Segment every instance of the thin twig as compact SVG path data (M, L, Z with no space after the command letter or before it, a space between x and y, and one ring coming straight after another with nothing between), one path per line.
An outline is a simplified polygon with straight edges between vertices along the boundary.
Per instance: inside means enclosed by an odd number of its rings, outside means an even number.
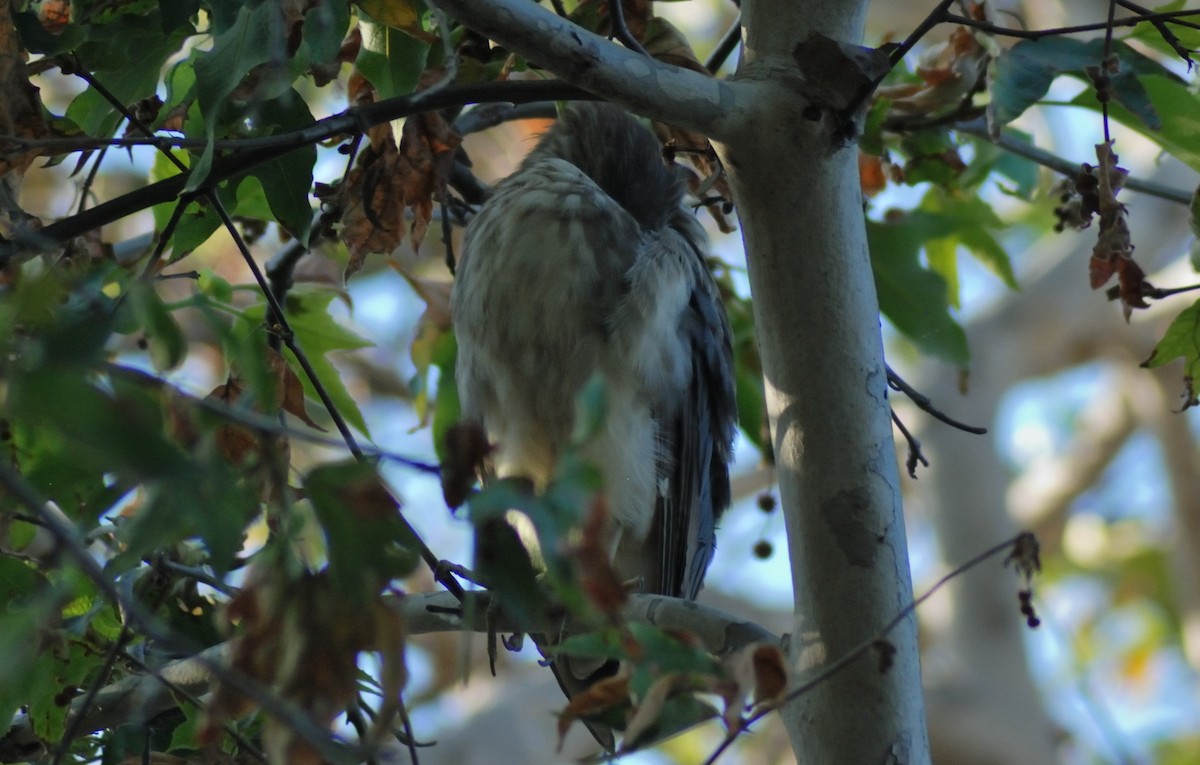
M723 35L706 62L705 67L708 72L715 76L741 41L741 15L740 12L731 25Z
M72 742L80 735L84 717L92 707L100 691L107 684L117 660L134 635L133 631L127 625L123 625L116 640L110 645L99 671L92 680L80 705L80 714L69 719L51 759L51 765L60 765L70 749Z
M1108 14L1101 60L1099 64L1096 85L1098 99L1101 105L1104 140L1106 144L1111 143L1109 115L1109 102L1111 95L1109 88L1110 79L1108 72L1113 40L1115 13L1117 5L1117 0L1109 0Z
M987 434L987 428L976 426L971 426L960 422L950 417L933 406L930 399L913 388L888 366L885 363L888 385L894 390L905 394L918 408L942 422L960 430L977 435Z
M951 23L971 28L987 34L1032 40L1103 30L1113 27L1129 27L1144 23L1154 24L1158 21L1172 21L1176 23L1184 23L1178 20L1183 17L1200 15L1200 10L1188 10L1140 16L1116 18L1111 23L1107 21L1061 27L1032 30L997 25L989 21L976 19L948 12L943 19L945 23Z
M648 57L649 55L627 26L624 15L623 0L608 0L607 4L610 20L610 37L619 41L627 48Z
M164 380L141 370L109 363L103 367L108 374L121 376L137 383L162 389L169 389L171 393L185 400L191 405L234 423L247 427L261 434L275 435L336 449L344 446L344 442L307 430L289 428L273 419L230 406L216 399L198 398L185 394ZM366 447L363 452L369 457L387 460L429 475L440 476L440 468L436 465L375 447Z
M1195 14L1200 14L1198 10L1158 13L1149 8L1127 0L1117 0L1117 4L1126 9L1141 15L1144 20L1157 26L1157 22L1167 22L1194 29L1200 29L1200 23L1186 21L1179 17Z
M970 134L993 143L1008 152L1025 158L1072 178L1079 174L1081 164L1056 155L1025 142L1014 139L1009 132L1003 132L995 141L989 134L985 122L980 119L954 125L953 130ZM1131 176L1126 178L1123 188L1188 206L1191 202L1192 193L1190 192L1135 178Z
M989 559L1007 550L1014 549L1032 535L1027 532L1022 533L994 546L958 566L937 581L920 596L903 608L879 630L843 655L837 660L827 665L790 691L780 701L762 707L749 717L740 721L736 728L732 729L710 757L705 761L704 765L712 765L742 732L771 712L783 707L833 677L870 650L942 587L962 574Z
M206 707L205 702L179 685L167 679L132 654L127 652L123 654L123 659L144 673L155 676L156 680L169 690L178 698L182 699L192 705L195 709L202 710ZM222 727L235 743L254 759L262 763L267 763L267 759L264 753L255 745L239 733L236 727L231 722L223 722ZM77 713L72 709L72 715Z
M553 100L592 100L597 97L557 79L482 83L452 86L421 100L411 95L354 107L296 130L269 136L233 142L240 148L232 154L215 159L205 184L212 188L223 181L244 175L255 167L312 144L328 140L337 136L363 132L371 126L408 116L414 113L469 103L500 101L516 103ZM191 173L180 173L95 206L81 214L50 224L20 240L0 244L0 264L24 249L49 249L57 244L157 204L175 199L186 186ZM122 146L121 141L90 141L91 146L113 143ZM171 139L161 145L183 145L182 141Z
M908 447L908 456L906 460L906 466L908 474L913 479L917 479L916 468L918 463L927 468L931 465L922 452L919 440L915 438L907 428L897 414L894 409L891 409L891 418L906 440Z
M109 147L102 147L98 153L95 160L92 164L81 188L81 193L79 203L77 207L77 214L83 212L86 208L88 199L102 163L107 153Z
M918 42L936 26L946 20L949 7L956 0L941 0L938 4L902 43L894 47L889 53L890 67L863 86L843 111L844 122L849 123L878 87L890 71L915 47Z

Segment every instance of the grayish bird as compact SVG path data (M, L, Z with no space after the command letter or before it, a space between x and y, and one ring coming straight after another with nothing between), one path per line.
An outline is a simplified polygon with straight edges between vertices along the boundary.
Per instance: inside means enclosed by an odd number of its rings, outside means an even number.
M730 328L706 261L707 237L692 213L683 207L683 181L663 160L658 139L635 119L610 104L583 103L569 107L512 175L501 182L468 226L451 302L458 347L456 372L463 418L480 422L495 445L493 459L496 475L528 477L539 489L547 483L573 432L577 398L592 375L603 378L606 404L603 424L584 447L582 456L599 469L611 514L614 568L621 578L641 577L646 591L694 600L714 552L716 520L730 502L729 464L736 421ZM557 673L569 694L585 684L573 683L558 666Z

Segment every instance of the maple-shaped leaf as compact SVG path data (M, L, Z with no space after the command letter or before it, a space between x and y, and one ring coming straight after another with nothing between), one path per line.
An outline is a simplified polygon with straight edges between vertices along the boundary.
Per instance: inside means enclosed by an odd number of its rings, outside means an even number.
M1158 368L1178 358L1184 359L1185 364L1184 379L1184 409L1200 405L1200 398L1196 396L1195 381L1200 378L1200 301L1197 301L1178 315L1171 323L1148 359L1141 364L1146 368Z

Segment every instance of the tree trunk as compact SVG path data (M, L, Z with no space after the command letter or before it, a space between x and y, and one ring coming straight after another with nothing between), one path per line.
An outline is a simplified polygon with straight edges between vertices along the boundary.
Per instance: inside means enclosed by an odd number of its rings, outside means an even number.
M839 146L831 114L815 120L795 91L813 92L812 83L803 82L791 52L813 31L842 42L860 42L864 2L795 3L790 0L761 0L743 3L746 48L734 82L760 83L741 121L718 148L730 177L744 236L795 589L794 661L798 661L799 679L846 654L874 634L913 599L883 361L878 306L866 240L856 146ZM897 650L890 668L882 669L878 655L871 651L787 708L783 715L800 763L920 763L929 761L914 618L907 618L886 639Z

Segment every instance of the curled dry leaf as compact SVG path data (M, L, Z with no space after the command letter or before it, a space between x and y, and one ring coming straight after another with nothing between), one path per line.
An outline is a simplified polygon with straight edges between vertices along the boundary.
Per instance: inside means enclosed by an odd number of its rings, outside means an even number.
M611 554L611 525L608 505L603 496L598 494L594 499L585 519L576 554L581 573L581 584L590 602L602 613L611 618L617 618L628 597L626 588L612 565Z
M1040 550L1040 544L1036 536L1030 532L1023 532L1017 536L1012 549L1004 561L1005 565L1011 565L1028 580L1041 571Z
M216 430L216 439L219 451L226 460L235 465L244 465L251 456L258 454L259 446L257 437L249 428L233 423L224 423ZM225 383L214 388L207 396L205 400L216 401L234 409L244 393L244 386L240 378L231 374Z
M636 705L627 722L621 747L621 751L633 749L654 727L662 715L667 700L676 693L688 690L690 686L686 675L678 673L670 673L656 679Z
M887 172L885 171L882 157L865 153L860 151L858 161L860 181L864 194L869 197L876 195L886 188L888 180Z
M340 236L351 254L346 270L347 278L361 268L368 254L390 253L403 242L405 235L405 211L411 211L412 221L408 231L412 248L419 249L431 219L434 199L444 193L456 150L462 139L437 113L425 113L405 119L399 146L394 142L389 124L376 127L370 133L370 145L360 153L357 163L338 192L336 202L342 211Z
M730 730L736 730L747 698L751 699L754 706L770 706L783 700L787 691L789 676L786 659L781 649L777 646L761 643L747 645L724 662L727 682L718 689L726 705L724 719Z
M922 82L884 86L878 89L877 96L891 100L891 109L897 114L933 114L958 106L979 84L987 68L991 56L970 31L963 27L957 27L945 42L932 46L919 59L916 71Z
M280 401L272 408L281 408L285 411L295 416L309 426L321 432L326 432L307 414L303 386L299 378L286 361L282 355L268 347L267 354L269 368L275 380L277 394L280 396Z
M868 91L891 67L889 56L884 50L866 48L835 40L814 31L793 48L792 55L804 79L804 95L814 107L841 112L861 93Z
M1145 280L1143 271L1133 259L1133 247L1127 220L1127 210L1116 198L1128 174L1127 170L1117 165L1118 157L1113 151L1111 141L1095 145L1099 164L1095 171L1095 205L1099 220L1099 233L1089 264L1090 284L1094 290L1104 286L1115 274L1118 278L1118 292L1127 321L1133 309L1149 307L1144 299L1145 289L1150 286ZM1085 205L1092 201L1084 194ZM1091 169L1085 166L1085 172Z
M601 680L590 686L587 690L572 697L559 715L557 728L559 737L558 747L560 751L567 733L574 722L581 719L597 717L607 712L628 705L630 697L630 670L623 665L615 675Z

